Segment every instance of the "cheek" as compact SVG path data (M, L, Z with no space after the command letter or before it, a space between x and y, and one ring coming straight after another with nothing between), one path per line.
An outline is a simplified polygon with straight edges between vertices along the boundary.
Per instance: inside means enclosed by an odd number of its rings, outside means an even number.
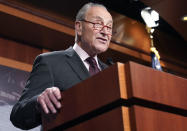
M92 30L88 31L85 35L87 40L92 43L96 40L96 36L95 32L94 32Z

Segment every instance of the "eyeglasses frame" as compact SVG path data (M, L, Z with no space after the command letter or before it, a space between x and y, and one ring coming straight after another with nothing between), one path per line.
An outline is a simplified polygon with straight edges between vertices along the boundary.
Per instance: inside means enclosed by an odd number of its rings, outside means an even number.
M104 29L106 26L107 29L111 29L111 32L108 32L107 35L112 35L113 34L112 29L112 27L105 25L102 23L102 24L95 22L90 21L83 19L81 20L79 21L81 21L93 24L93 29L96 29L97 30L95 27L95 24L103 25L102 26L101 30L100 28L99 31L100 31Z

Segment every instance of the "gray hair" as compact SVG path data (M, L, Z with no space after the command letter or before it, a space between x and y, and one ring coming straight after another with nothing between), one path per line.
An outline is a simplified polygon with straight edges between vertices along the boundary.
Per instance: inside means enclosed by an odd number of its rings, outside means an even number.
M105 8L107 11L107 9L104 5L96 3L94 3L90 2L90 3L85 4L78 12L76 16L76 21L79 21L84 19L85 17L85 15L87 11L89 8L97 6Z
M90 3L85 4L78 12L76 16L76 21L80 21L84 19L85 19L85 15L89 8L90 9L92 7L98 6L99 7L105 8L107 11L107 9L104 5L96 3L88 2ZM75 42L78 42L78 37L76 33L75 36Z

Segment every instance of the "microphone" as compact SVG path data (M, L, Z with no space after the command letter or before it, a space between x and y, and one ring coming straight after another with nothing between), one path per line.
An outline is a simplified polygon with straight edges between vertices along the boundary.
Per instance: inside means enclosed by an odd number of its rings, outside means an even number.
M107 63L109 65L113 65L114 63L111 57L107 58L106 64Z

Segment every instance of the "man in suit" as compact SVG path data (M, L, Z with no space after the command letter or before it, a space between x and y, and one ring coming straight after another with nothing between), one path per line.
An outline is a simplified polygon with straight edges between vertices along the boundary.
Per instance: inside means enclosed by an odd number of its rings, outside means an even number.
M57 51L49 53L45 53L38 56L37 57L33 65L33 69L28 80L25 88L20 99L14 106L11 113L10 119L15 126L22 129L30 129L35 127L41 124L41 112L42 110L47 114L52 113L56 114L58 109L63 108L60 102L63 99L60 92L66 90L76 84L96 73L101 70L105 69L108 66L103 63L97 58L97 54L104 52L108 49L112 34L112 28L113 22L112 17L105 7L103 5L91 3L88 3L81 8L78 13L76 17L75 26L75 43L73 47L71 47L64 51Z

